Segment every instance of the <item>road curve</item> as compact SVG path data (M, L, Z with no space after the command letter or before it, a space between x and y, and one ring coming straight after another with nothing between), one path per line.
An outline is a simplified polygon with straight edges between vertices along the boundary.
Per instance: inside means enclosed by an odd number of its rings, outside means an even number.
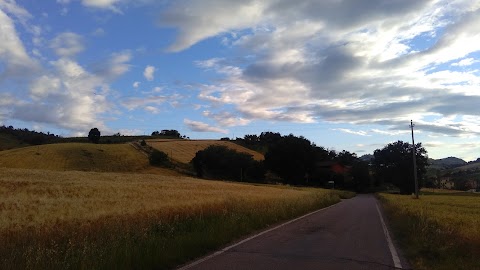
M391 250L394 246L389 246L382 223L376 200L373 195L358 195L354 198L343 201L333 206L275 229L269 231L251 239L221 250L215 254L185 266L181 269L277 269L346 269L353 270L358 269L381 270L407 268L403 258L394 262Z

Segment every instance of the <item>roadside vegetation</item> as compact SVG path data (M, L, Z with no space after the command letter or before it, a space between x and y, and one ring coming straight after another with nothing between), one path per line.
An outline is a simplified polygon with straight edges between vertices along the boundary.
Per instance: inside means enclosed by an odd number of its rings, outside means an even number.
M251 185L227 182L201 180L187 177L173 177L143 174L130 174L87 172L63 172L55 171L0 168L0 240L0 269L63 269L72 268L95 269L168 269L204 254L243 236L265 227L338 202L342 198L352 197L354 193L308 188L294 188L282 186Z
M378 194L380 199L384 206L392 228L401 247L412 264L414 269L480 269L480 261L478 257L480 253L480 195L472 193L435 193L428 193L415 200L409 195Z

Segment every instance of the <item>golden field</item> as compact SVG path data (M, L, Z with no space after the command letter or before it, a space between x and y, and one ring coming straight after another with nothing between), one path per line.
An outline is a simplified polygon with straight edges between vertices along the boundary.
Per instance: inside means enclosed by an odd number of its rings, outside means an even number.
M38 169L65 171L93 171L116 172L139 172L149 167L148 158L143 154L128 144L102 144L80 143L64 143L60 144L50 144L12 149L10 150L0 151L0 167L15 168Z
M198 151L206 149L208 146L215 145L225 146L236 151L251 154L255 160L262 160L265 158L262 154L239 145L228 141L210 140L180 140L159 139L155 140L146 140L147 144L158 150L162 151L169 155L169 157L176 161L183 163L189 163L195 156Z
M391 218L404 248L412 261L415 269L480 269L480 262L477 255L480 254L480 196L467 193L452 193L448 194L432 194L420 196L418 200L414 199L410 196L387 194L379 194L380 198L386 207Z
M158 211L166 213L196 210L224 205L230 201L242 200L254 202L271 201L277 199L296 199L309 194L312 190L287 188L195 179L196 178L140 174L103 173L89 172L58 172L38 170L4 169L0 168L0 204L1 208L0 229L11 229L27 227L48 226L55 222L93 220L107 216L127 215L142 212ZM327 195L330 191L322 190L314 190L319 194Z
M353 196L352 194L320 189L257 185L201 180L192 178L142 174L105 173L76 171L72 172L0 168L0 240L0 269L58 269L73 268L96 269L113 268L117 269L144 268L168 269L205 253L253 231L264 227L337 202L343 197Z

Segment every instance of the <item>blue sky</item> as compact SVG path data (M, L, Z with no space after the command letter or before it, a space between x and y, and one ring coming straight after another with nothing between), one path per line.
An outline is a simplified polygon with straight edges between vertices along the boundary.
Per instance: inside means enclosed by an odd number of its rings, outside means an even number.
M211 0L156 1L152 0L66 0L26 1L0 0L0 124L51 132L65 136L86 135L91 127L98 127L103 134L150 134L153 130L176 129L193 139L236 137L268 131L304 136L319 145L340 151L344 149L362 156L397 140L411 141L409 125L411 118L416 125L416 141L423 143L432 158L455 156L469 160L480 158L480 46L480 1L464 0L451 1L383 0L356 1L270 0L257 1Z

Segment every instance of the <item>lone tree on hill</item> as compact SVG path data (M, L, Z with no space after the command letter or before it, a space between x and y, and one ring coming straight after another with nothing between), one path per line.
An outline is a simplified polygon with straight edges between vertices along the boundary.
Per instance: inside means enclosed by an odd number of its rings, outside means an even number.
M88 139L92 142L97 144L99 142L101 133L100 132L98 129L99 128L92 128L89 133L88 135Z
M397 142L391 143L380 149L374 150L374 163L375 177L379 183L391 183L397 186L402 194L409 194L414 192L415 188L413 172L412 151L412 145L406 142L398 141ZM416 155L417 171L420 187L426 172L426 168L428 165L428 159L427 152L419 142L416 146Z

